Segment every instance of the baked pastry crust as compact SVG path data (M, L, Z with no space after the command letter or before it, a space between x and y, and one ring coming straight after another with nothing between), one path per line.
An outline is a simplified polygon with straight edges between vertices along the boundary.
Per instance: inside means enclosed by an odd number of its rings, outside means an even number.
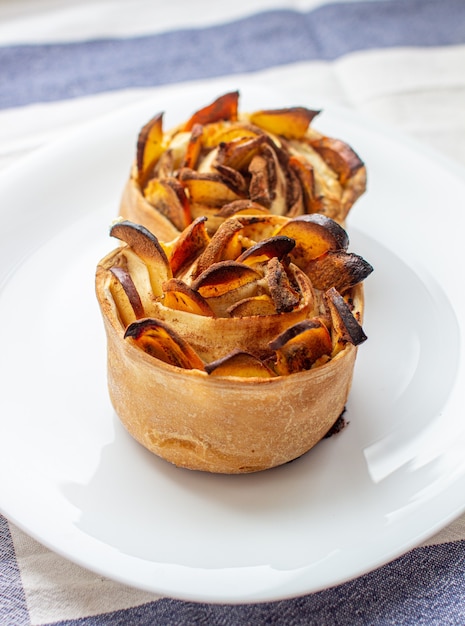
M108 389L113 406L123 425L134 438L153 453L178 466L194 470L231 474L261 471L286 463L304 454L319 442L332 427L344 410L352 382L357 347L349 343L329 362L310 370L273 378L212 377L197 369L185 370L155 359L123 336L125 331L108 288L108 275L102 263L97 270L96 289L103 316L108 348ZM363 285L359 284L352 289L351 295L357 316L361 319L363 314Z

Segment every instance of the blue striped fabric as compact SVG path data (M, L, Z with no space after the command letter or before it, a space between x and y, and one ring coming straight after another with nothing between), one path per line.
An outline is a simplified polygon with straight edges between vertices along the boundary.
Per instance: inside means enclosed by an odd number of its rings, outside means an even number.
M213 626L265 625L320 626L419 626L450 625L463 626L465 622L465 541L432 547L418 548L411 553L369 574L338 587L300 598L264 604L231 606L194 603L165 599L134 608L99 617L58 622L54 626L96 626L100 625L125 626L129 624L167 626L183 626L198 624Z
M343 4L326 5L305 13L287 10L261 13L233 22L200 29L181 30L141 37L44 45L23 45L0 47L1 83L0 88L0 109L38 102L47 102L133 87L146 87L253 71L304 60L331 60L354 51L399 46L435 46L462 43L465 39L465 1L457 0L390 0L374 3L358 2Z
M15 625L20 626L30 624L24 591L22 585L19 569L16 562L15 553L7 521L3 516L0 516L0 625Z
M225 626L279 624L291 624L295 626L350 625L395 626L446 625L464 626L465 622L465 540L437 546L419 548L375 571L343 585L304 597L271 603L232 606L195 603L164 599L133 608L99 616L55 622L55 626L125 626L129 624L167 626L182 626L197 624ZM0 515L0 625L25 626L30 624L22 585L6 520Z

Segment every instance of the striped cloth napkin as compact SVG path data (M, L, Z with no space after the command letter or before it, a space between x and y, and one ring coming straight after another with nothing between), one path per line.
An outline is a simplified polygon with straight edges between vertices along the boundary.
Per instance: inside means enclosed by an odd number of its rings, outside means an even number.
M185 87L206 84L221 91L225 77L233 76L237 85L278 89L283 94L295 94L300 103L321 100L333 102L403 132L465 167L465 2L461 0L362 0L330 2L323 0L237 0L233 3L135 0L4 0L0 5L0 171L79 126L156 94L182 94ZM343 624L465 624L465 515L427 542L377 570L345 584L299 598L261 604L227 605L196 603L161 597L108 580L64 559L31 538L0 515L0 624L10 625L205 624L213 625L264 624L322 625Z

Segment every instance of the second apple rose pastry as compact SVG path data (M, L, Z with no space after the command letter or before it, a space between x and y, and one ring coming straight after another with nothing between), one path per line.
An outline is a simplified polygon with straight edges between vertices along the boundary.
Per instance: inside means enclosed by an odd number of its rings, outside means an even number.
M279 466L304 454L326 435L344 410L351 385L357 348L366 338L361 325L363 313L363 281L372 271L371 264L350 250L346 230L333 218L316 213L288 217L263 211L247 212L233 200L223 213L223 220L212 230L207 229L210 216L198 215L171 241L163 241L145 227L128 220L118 219L111 228L111 235L119 240L119 246L99 263L96 275L96 291L107 335L109 393L116 412L131 435L152 452L181 467L219 473L247 473Z
M143 225L166 242L179 235L198 216L208 216L207 230L212 234L226 217L240 208L243 212L268 213L290 217L306 214L321 213L343 224L350 209L366 188L366 170L364 164L351 147L341 140L323 135L310 125L319 112L302 107L263 110L241 114L238 109L239 92L229 92L195 113L183 124L168 130L163 129L163 113L157 114L141 129L138 137L136 158L122 197L120 215L124 218Z

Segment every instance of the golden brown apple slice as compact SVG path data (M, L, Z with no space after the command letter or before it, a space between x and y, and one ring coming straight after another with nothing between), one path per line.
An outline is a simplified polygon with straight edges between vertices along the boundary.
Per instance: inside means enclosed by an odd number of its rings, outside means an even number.
M323 136L309 141L313 148L331 168L337 175L342 188L342 193L339 200L338 217L338 221L343 222L355 201L366 191L367 179L366 167L358 155L348 144L343 141L329 137Z
M330 250L310 261L306 264L305 270L315 288L325 292L328 288L333 287L339 292L343 293L348 289L361 282L373 271L373 267L362 257L354 253L350 253L344 250Z
M263 110L254 112L250 116L250 122L271 133L291 139L298 139L304 136L312 120L321 111L312 110L302 107L287 108L272 110Z
M112 276L109 287L112 296L115 303L122 323L125 328L132 322L145 316L145 312L139 294L131 276L127 269L121 266L114 266L109 269Z
M172 150L166 147L160 156L154 168L153 172L156 177L160 179L168 178L173 176L175 168L174 158L174 154ZM144 196L146 192L144 187Z
M240 317L263 316L276 314L276 307L274 302L270 295L266 293L260 295L242 299L236 302L227 309L227 313L232 317Z
M274 196L274 189L277 178L276 168L273 158L268 158L262 154L257 154L251 161L248 168L251 176L249 190L249 195L252 201L256 202L270 209L272 200Z
M183 163L183 167L186 167L191 169L195 169L197 165L202 148L202 144L203 132L204 127L200 124L195 124L192 128L189 140L186 147L186 151Z
M277 313L291 312L299 303L300 295L291 284L283 265L277 257L273 257L268 262L265 275L268 285L271 297L275 305Z
M153 305L154 301L152 291L149 272L147 266L133 250L129 246L125 245L114 250L112 254L107 256L105 266L99 266L98 271L102 272L105 277L106 284L115 305L118 309L121 302L123 302L123 307L125 297L118 288L114 289L118 272L127 272L141 301L143 314L138 313L137 317L148 317L152 315L154 310ZM120 268L113 273L112 272L113 268ZM128 292L131 293L132 289L130 286ZM122 296L118 301L118 295ZM134 306L138 307L138 303Z
M304 205L306 209L304 213L312 213L316 211L315 185L314 169L310 163L298 155L292 155L289 159L289 167L295 174L300 183L302 189Z
M270 343L270 348L276 351L276 370L279 375L287 375L309 369L319 360L323 357L330 357L333 348L332 340L329 332L325 325L317 318L302 321L287 329L279 336Z
M342 185L345 185L349 179L353 177L359 169L364 167L364 163L352 148L346 143L341 140L323 136L314 140L310 140L310 145L321 155L324 160L337 174Z
M346 215L346 211L342 204L343 187L340 182L337 173L328 165L317 151L304 139L299 141L291 140L289 144L289 148L292 155L300 157L310 164L313 169L314 179L314 199L312 203L311 212L317 211L342 223Z
M291 251L295 245L295 241L289 237L283 236L275 236L260 241L243 252L236 260L247 265L253 265L267 262L273 257L281 259Z
M145 185L145 181L147 176L157 161L164 150L163 113L159 113L143 126L139 133L137 144L136 160L138 176L138 181L142 189Z
M287 236L295 240L296 244L290 255L294 262L305 271L309 262L315 258L330 250L347 249L349 243L349 239L347 233L337 222L326 216L318 214L305 214L292 219L282 226L277 233L282 236Z
M164 306L175 310L186 311L194 314L213 317L215 314L205 299L201 296L199 292L194 290L183 281L179 279L173 278L163 284L163 290L165 294L163 301Z
M365 193L367 185L367 177L366 168L362 167L356 172L352 178L350 178L344 187L342 192L341 203L341 218L338 220L342 223L345 219L351 208L358 198Z
M259 295L265 291L265 286L262 282L262 275L250 267L233 261L222 261L213 265L201 274L192 284L192 288L198 291L205 298L217 317L226 317L230 308L234 303L249 297Z
M174 276L178 275L184 268L192 263L200 255L210 242L210 237L206 229L206 217L202 216L195 219L179 236L172 245L169 257L169 262Z
M182 131L178 126L165 133L166 153L170 153L171 167L170 176L176 176L179 169L184 166L186 158L188 154L188 149L192 151L190 156L194 157L197 150L202 148L203 142L201 136L197 146L197 135L199 132L203 136L201 125L197 125L190 131Z
M187 198L182 185L173 177L160 179L154 178L149 181L144 191L144 195L149 202L177 228L181 231L184 230L190 221L190 211L189 202Z
M201 174L193 170L184 167L179 173L179 179L184 188L187 190L188 196L192 204L202 205L208 207L220 207L232 201L241 199L241 196L230 188L225 182L219 174L207 173Z
M171 268L166 253L156 237L149 231L145 227L126 220L114 222L110 230L110 235L116 237L129 245L130 247L146 265L149 273L152 290L155 297L162 296L162 283L170 279L172 276Z
M216 215L224 220L237 215L268 215L269 211L266 207L250 200L246 199L234 201L225 205L218 210Z
M287 188L286 195L286 217L293 218L299 216L308 212L306 199L304 193L299 177L293 168L288 166L286 173Z
M171 241L179 235L180 231L163 215L152 205L149 203L141 191L137 178L136 166L134 165L132 170L132 174L128 179L124 188L121 200L119 212L120 218L144 225L162 241Z
M214 169L218 164L230 167L237 170L246 172L253 157L258 154L262 147L268 140L265 134L251 137L247 136L236 139L227 143L223 141L219 145L213 165Z
M201 254L192 268L191 275L194 279L207 269L213 264L222 261L235 259L241 254L242 248L238 235L243 229L241 222L233 218L231 218L221 224Z
M236 121L232 124L227 121L218 121L220 122L208 124L208 125L204 127L203 144L206 149L212 149L217 147L222 143L228 143L235 140L248 138L252 139L262 132L259 129L251 127L249 124Z
M199 217L207 217L207 222L206 226L209 234L213 235L222 223L224 220L218 216L218 207L208 206L203 204L191 203L191 215L193 220Z
M356 346L364 342L368 338L358 320L354 316L347 302L333 286L326 293L327 302L331 315L332 325L335 333L336 343L342 343L349 342Z
M212 376L231 376L245 378L255 377L262 378L270 378L275 376L274 372L264 363L252 354L242 351L236 350L222 358L205 365L205 371Z
M228 186L231 190L239 196L246 196L248 188L247 182L244 176L237 170L231 167L221 164L217 164L215 168L224 184Z
M197 290L204 298L210 298L220 296L232 290L261 279L262 275L250 266L230 260L228 261L221 261L213 264L200 274L192 284L192 289Z
M283 172L275 151L268 145L264 145L261 151L252 158L248 169L251 176L249 187L249 196L251 200L269 208L271 213L283 216L286 212L287 188L286 178Z
M234 121L237 119L239 92L235 91L224 94L209 105L199 110L191 116L184 126L184 130L191 130L195 124L200 124L204 125L216 122L222 120L229 120Z
M271 214L268 210L266 213L238 214L234 217L242 226L241 236L255 242L272 237L277 235L282 226L288 221L284 216Z
M184 340L167 324L159 320L148 318L136 321L129 325L124 334L124 338L132 338L138 347L155 358L174 366L186 369L196 369L203 370L205 366L203 362L189 344Z

